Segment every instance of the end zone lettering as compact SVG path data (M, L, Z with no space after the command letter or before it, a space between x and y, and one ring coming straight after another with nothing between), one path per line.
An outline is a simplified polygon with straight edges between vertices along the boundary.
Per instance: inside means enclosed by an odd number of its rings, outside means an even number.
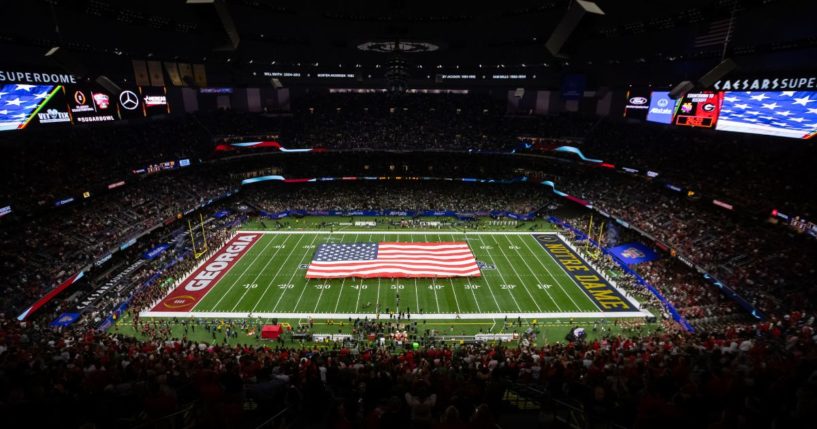
M621 311L634 311L633 305L627 300L610 284L574 252L555 236L535 236L540 245L563 267L566 272L587 295L592 300L604 311L616 312Z
M197 269L166 297L155 306L151 311L190 311L210 290L260 238L260 234L246 234L240 233L230 241Z

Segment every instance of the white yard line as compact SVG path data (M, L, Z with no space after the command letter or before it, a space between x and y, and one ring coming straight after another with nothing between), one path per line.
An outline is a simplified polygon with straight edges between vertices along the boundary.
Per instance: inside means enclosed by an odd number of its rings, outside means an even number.
M273 308L273 312L275 312L283 297L289 289L284 289L279 296L278 300ZM308 288L309 280L312 279L307 279L306 283L305 283L299 296L298 303L299 303L304 291ZM292 275L287 282L291 284L298 270L294 270ZM306 258L308 256L308 252L304 252L299 264L303 262ZM316 235L310 243L311 246L314 242L319 237ZM282 265L285 265L289 258L288 256ZM296 305L292 307L293 309L297 308L297 302Z
M342 281L338 295L335 307L334 306L334 311L337 312L337 310L342 293L344 284L345 284L346 279L345 277ZM356 242L357 238L357 234L354 239ZM316 306L316 310L314 311L317 311L317 303ZM358 308L354 309L357 310L357 309Z
M343 278L340 286L340 290L337 298L335 307L334 308L334 312L337 312L337 307L338 309L340 299L342 294L344 283L345 285L346 278ZM316 307L315 311L317 311L317 305L316 303Z
M259 253L253 258L251 263L248 264L237 278L233 282L226 291L222 293L218 300L211 308L217 310L219 305L223 300L229 294L233 288L241 279L245 275L249 269L253 267L256 261L263 255L266 250L275 240L275 237L269 241ZM219 284L215 284L208 292L208 294L217 288ZM203 301L206 295L199 300L199 304ZM241 260L243 257L234 263L236 266Z
M276 279L281 270L286 264L285 263L280 265L278 270L277 270L275 275L271 278L268 287L264 290L262 294L256 302L251 311L253 313L258 306L262 301L264 297L269 290L272 289ZM292 255L294 251L300 243L303 237L302 235L295 244L293 248L287 256L285 262L289 260ZM282 249L277 249L276 253ZM270 258L270 262L271 260L274 258Z
M271 257L268 258L264 266L256 275L250 283L251 284L255 284L259 277L263 274L267 267L274 259L276 255L280 252L282 248L278 247ZM231 310L234 312L235 310L247 294L251 289L247 288L245 291L237 301ZM281 245L285 246L289 240L288 236ZM281 266L276 274L280 272ZM268 283L267 287L268 289L270 285ZM272 283L272 278L269 282Z
M437 287L437 284L436 279L432 279L432 283L430 286L434 293L437 310L438 314L440 312L440 308L436 285ZM428 240L427 235L423 233L423 238L426 243Z
M511 267L513 271L519 280L522 284L522 287L527 293L539 312L543 312L538 302L530 292L526 284L525 280L519 273L516 269L515 265L504 251L500 251L500 252ZM500 244L496 237L492 237L498 248L499 248ZM508 240L509 244L513 246L514 244ZM520 258L524 260L524 258ZM537 280L538 283L538 277Z
M498 312L501 311L501 307L498 303L496 296L493 291L489 282L485 279L485 275L481 271L480 279L484 283L486 287L489 291L495 303ZM479 238L480 242L484 244L484 242L481 237ZM490 257L490 252L486 251L489 255ZM471 246L470 242L469 244L469 248ZM472 252L473 254L473 249ZM472 291L473 293L473 288Z
M452 278L450 276L448 279L452 290L454 294L455 302L457 309L457 313L461 313L460 305L459 304L458 299ZM440 234L437 234L438 240L442 242L442 238Z
M506 289L517 307L518 311L522 312L521 307L516 299L512 289ZM496 272L499 276L503 284L507 285L509 284L504 277L500 269L497 266ZM496 266L493 256L492 252L486 248L486 252L492 257L492 261ZM522 280L520 276L520 281Z

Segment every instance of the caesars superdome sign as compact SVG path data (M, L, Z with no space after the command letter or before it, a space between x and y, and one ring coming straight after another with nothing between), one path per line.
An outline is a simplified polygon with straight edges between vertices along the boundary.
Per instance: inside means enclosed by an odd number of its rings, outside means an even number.
M0 70L0 84L5 83L23 83L46 84L76 84L77 82L76 76L71 74L63 73L33 72L12 71L4 70Z
M762 78L718 80L713 86L715 90L722 91L745 90L743 91L762 90L776 90L780 91L785 90L812 90L817 89L817 77L792 77L771 76Z

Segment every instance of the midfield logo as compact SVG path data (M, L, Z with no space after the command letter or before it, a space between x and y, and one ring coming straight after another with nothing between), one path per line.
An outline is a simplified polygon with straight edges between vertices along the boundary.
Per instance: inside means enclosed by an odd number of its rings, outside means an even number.
M495 264L491 264L481 261L476 261L477 265L480 270L495 270L496 268Z

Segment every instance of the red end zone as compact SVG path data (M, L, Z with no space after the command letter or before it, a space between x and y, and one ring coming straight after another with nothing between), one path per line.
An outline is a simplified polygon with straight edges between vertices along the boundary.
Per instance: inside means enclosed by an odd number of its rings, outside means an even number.
M190 275L175 289L152 309L153 312L179 312L190 311L209 291L260 238L261 234L245 234L239 233Z

